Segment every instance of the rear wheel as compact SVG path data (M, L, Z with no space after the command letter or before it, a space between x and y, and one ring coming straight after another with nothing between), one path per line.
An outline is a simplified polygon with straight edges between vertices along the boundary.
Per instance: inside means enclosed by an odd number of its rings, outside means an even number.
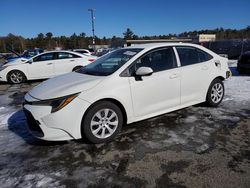
M26 81L26 77L24 73L18 70L14 70L10 72L9 71L7 78L8 82L15 84L19 84Z
M82 135L86 137L90 142L95 143L100 143L109 141L113 139L120 131L122 127L123 121L123 116L121 111L119 107L114 104L114 103L106 101L97 102L94 106L89 109L83 120L82 127Z
M222 81L223 80L216 78L218 79L213 80L213 82L211 83L209 88L208 91L206 99L206 102L209 106L216 107L220 104L223 99L224 95L224 85Z

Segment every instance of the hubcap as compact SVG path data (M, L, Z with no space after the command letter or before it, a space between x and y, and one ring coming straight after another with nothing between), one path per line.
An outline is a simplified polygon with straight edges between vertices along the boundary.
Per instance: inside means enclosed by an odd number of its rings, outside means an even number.
M211 94L211 98L214 103L218 103L222 100L223 94L223 88L222 84L218 83L216 83L212 88Z
M92 134L96 137L102 139L110 137L115 131L117 128L119 123L117 114L111 109L105 108L107 109L102 109L95 113L93 117L92 118L90 126Z
M10 80L14 83L21 83L23 79L23 77L21 73L17 72L13 72L10 76Z

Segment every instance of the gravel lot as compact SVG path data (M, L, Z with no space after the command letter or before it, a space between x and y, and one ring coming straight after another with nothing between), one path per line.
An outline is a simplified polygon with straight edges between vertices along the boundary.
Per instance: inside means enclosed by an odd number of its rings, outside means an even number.
M219 108L209 108L201 106L194 106L167 114L151 119L125 126L121 134L111 143L92 145L82 140L62 142L48 142L37 140L30 135L26 128L26 121L21 106L24 94L40 82L30 82L26 84L16 85L0 84L0 184L2 188L7 187L181 187L250 187L250 76L234 76L225 82L226 93L223 101Z

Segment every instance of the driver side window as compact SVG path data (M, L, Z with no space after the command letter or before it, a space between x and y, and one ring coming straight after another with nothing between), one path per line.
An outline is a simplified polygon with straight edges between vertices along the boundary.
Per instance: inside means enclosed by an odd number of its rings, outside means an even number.
M33 61L33 62L46 61L53 60L54 58L54 53L45 53L47 54L43 54L34 58Z
M158 72L174 68L178 67L177 66L177 64L174 52L172 48L170 47L168 48L167 48L156 50L147 54L143 56L137 60L136 61L133 66L129 68L129 71L130 75L134 75L137 70L141 67L148 67L152 68L153 72Z

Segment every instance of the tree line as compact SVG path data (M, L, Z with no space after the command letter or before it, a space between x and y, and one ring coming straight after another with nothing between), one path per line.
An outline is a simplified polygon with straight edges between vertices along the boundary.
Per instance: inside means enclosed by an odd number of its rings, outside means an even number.
M45 34L39 33L35 38L26 38L12 34L11 33L4 37L0 37L0 52L8 52L10 49L20 53L26 49L33 48L40 48L50 50L54 49L57 47L64 49L89 48L87 47L92 44L92 40L93 40L92 36L88 36L84 33L77 34L75 33L68 37L64 36L53 36L53 33L49 32ZM147 40L154 39L160 39L183 38L193 38L201 34L216 34L216 40L235 39L250 39L250 25L245 28L236 30L237 29L229 29L219 28L208 30L204 30L185 32L178 34L157 35L153 36L138 36L129 28L123 33L123 37L118 37L114 36L110 38L103 37L103 38L96 37L95 40L97 45L108 45L115 48L124 45L125 40L134 39L134 40L141 39Z

